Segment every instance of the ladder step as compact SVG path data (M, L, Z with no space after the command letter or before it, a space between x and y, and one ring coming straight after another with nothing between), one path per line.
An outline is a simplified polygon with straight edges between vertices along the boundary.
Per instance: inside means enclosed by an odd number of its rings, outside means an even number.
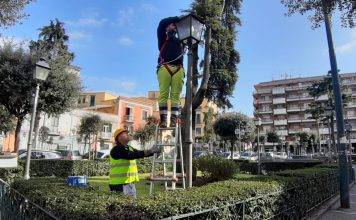
M176 173L176 177L178 178L182 178L183 177L182 173ZM167 174L166 173L165 177L169 177L172 178L173 174L171 173ZM184 176L185 178L185 175Z
M151 176L150 181L174 181L172 177L152 177ZM178 181L178 179L175 180Z
M159 126L158 130L161 131L171 130L175 130L176 128L175 127L171 127L161 128Z
M167 159L165 160L160 160L156 161L156 160L153 162L158 163L174 163L174 160L172 159ZM177 159L176 162L181 162L181 160L179 159Z
M158 146L176 146L176 144L174 143L161 143L157 144L154 145Z

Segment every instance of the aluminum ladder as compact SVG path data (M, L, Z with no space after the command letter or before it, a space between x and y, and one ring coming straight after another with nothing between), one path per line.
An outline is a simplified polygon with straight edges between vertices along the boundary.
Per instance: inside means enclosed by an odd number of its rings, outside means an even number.
M182 147L181 126L179 122L175 127L160 128L159 126L156 127L155 136L155 146L161 148L161 155L155 154L152 158L152 170L149 178L150 182L150 194L154 193L155 184L164 182L165 190L185 189L186 177L184 170L183 152ZM174 140L174 143L166 143L163 139L163 132L170 131ZM159 173L157 169L157 164L163 164L163 172ZM177 173L177 163L180 163L181 171L180 173ZM169 147L172 153L171 156L165 152ZM177 188L177 182L181 180L181 187ZM169 164L172 164L172 166L168 167ZM171 171L168 171L169 167ZM179 158L177 157L179 153Z

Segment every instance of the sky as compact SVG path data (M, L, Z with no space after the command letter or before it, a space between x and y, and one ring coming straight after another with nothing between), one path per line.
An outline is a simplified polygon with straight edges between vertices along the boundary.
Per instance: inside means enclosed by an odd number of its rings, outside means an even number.
M26 7L25 11L30 16L21 23L7 29L0 29L1 37L11 39L15 42L38 39L39 28L49 24L50 20L58 19L65 23L66 30L70 38L69 45L71 51L75 53L75 59L73 64L80 67L84 90L89 91L106 91L123 96L147 96L147 91L157 90L156 65L158 53L156 34L158 22L163 18L182 14L182 10L189 8L191 1L185 0L104 0L100 1L94 0L38 0ZM243 25L237 28L236 49L240 52L241 62L237 65L239 78L231 101L233 105L232 111L237 111L253 116L253 99L252 95L255 84L276 79L281 79L286 76L293 77L322 75L327 73L330 68L325 30L323 26L313 31L307 16L298 14L290 17L285 16L286 9L280 4L280 0L243 0L240 17ZM340 73L356 72L356 29L342 28L336 14L333 21L333 34Z

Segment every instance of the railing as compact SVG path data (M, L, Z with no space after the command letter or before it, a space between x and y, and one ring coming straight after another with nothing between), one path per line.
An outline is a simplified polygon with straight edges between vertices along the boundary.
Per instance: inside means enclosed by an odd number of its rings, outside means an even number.
M29 200L24 196L17 191L11 188L7 183L0 179L0 219L12 220L43 219L60 219L49 212L45 210L38 205L34 203Z
M164 218L165 220L182 219L255 219L301 219L314 209L318 207L326 201L335 196L338 192L337 182L335 182L335 187L331 188L327 194L324 197L310 198L309 202L311 203L309 208L305 209L303 204L298 204L298 202L305 201L301 198L305 195L298 194L299 190L302 186L298 186L260 196L247 199L243 201L240 201L220 207L215 207L208 209ZM337 181L337 174L330 174L330 177ZM266 199L271 203L267 205ZM277 208L269 208L273 206L279 207ZM293 197L293 200L289 199ZM263 201L265 201L265 205Z
M124 120L128 122L132 122L133 120L133 116L131 115L125 115L124 118Z

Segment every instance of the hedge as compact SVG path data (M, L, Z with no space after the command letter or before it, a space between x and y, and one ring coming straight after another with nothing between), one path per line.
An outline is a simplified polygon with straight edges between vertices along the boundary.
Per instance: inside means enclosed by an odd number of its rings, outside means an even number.
M37 159L35 160L31 160L30 175L33 177L44 177L48 176L63 177L74 175L99 176L105 176L109 174L110 165L108 159L84 160L56 160L58 159L51 160ZM19 165L18 168L13 168L9 169L5 168L0 168L0 178L10 183L12 179L22 176L22 172L25 166L25 161L19 161ZM138 169L139 173L150 173L152 166L151 160L147 158L137 160ZM162 164L158 164L158 169L162 169Z
M241 179L233 179L214 183L181 191L160 192L151 197L142 197L136 200L113 193L101 192L94 187L89 187L85 189L66 187L63 179L53 178L33 178L28 181L16 180L11 186L28 197L33 201L62 219L159 219L215 208L220 209L197 215L193 218L205 218L235 219L241 217L241 204L235 203L245 202L245 219L252 219L285 218L301 219L312 208L336 193L338 188L338 175L337 170L329 168L306 168L308 169L280 171L273 176L263 176ZM230 209L225 207L231 205ZM283 213L287 209L291 210Z
M307 161L265 161L261 162L261 169L267 172L275 172L283 170L287 170L291 169L292 170L297 169L301 169L311 167L322 164L322 162L320 161L314 161L316 160L311 161L305 160ZM234 160L234 161L238 166L240 171L255 174L257 174L258 170L258 163L244 160Z

